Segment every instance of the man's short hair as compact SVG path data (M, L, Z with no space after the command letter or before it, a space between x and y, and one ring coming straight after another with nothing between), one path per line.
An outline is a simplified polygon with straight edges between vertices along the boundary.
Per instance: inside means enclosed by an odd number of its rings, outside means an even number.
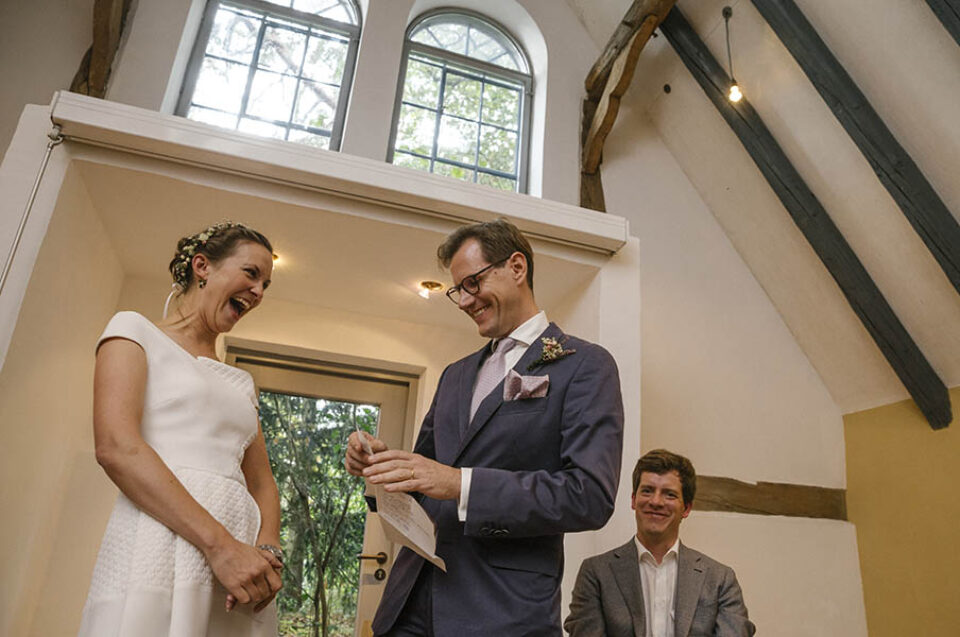
M493 264L507 259L515 252L519 252L525 256L527 264L526 278L529 288L533 290L534 259L532 250L528 241L516 226L503 219L493 221L462 226L449 235L438 248L437 253L438 260L444 268L448 268L453 257L467 240L474 239L478 241L484 258L488 263Z
M693 503L696 491L696 473L691 461L687 458L664 449L657 449L649 452L638 460L633 473L633 493L636 494L643 471L661 475L674 471L678 473L682 486L682 494L685 506Z

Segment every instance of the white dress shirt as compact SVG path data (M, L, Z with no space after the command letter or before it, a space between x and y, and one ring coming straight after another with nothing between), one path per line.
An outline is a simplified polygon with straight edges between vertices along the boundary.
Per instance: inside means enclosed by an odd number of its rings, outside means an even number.
M675 629L675 618L674 601L677 581L679 537L664 556L662 562L658 565L654 557L635 536L634 538L638 552L646 628L645 634L649 637L673 637Z
M507 336L517 341L516 345L504 355L505 365L503 374L505 378L507 373L517 364L527 350L548 327L549 322L544 311L541 311L523 323ZM472 468L461 468L461 493L458 505L458 517L461 522L467 521L467 511L472 472ZM488 346L493 349L499 339L493 339Z

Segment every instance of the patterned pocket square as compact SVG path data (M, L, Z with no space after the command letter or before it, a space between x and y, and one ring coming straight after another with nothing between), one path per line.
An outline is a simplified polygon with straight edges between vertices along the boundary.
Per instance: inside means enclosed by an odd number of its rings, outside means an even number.
M518 374L515 370L511 369L506 376L504 383L504 390L503 401L508 401L546 397L549 386L549 376L525 376Z

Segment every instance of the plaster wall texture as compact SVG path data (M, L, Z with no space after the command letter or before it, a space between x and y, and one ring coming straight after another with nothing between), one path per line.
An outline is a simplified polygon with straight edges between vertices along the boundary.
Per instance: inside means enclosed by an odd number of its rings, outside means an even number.
M913 634L934 637L954 637L960 624L960 607L956 602L960 593L960 583L955 576L960 566L960 554L949 547L955 546L960 516L960 501L956 496L956 486L960 481L960 467L956 460L960 451L960 431L955 423L948 428L933 432L912 401L902 401L890 405L846 415L844 421L847 443L848 483L847 501L850 520L856 524L868 626L872 637L896 637ZM950 389L951 403L956 407L960 402L960 386Z
M639 239L642 295L643 449L665 446L690 457L700 474L843 488L845 481L841 412L776 310L643 112L627 109L618 122L630 135L613 135L608 143L603 170L608 211L629 218L632 233Z
M61 509L77 506L68 498L84 493L71 490L75 452L78 447L92 448L92 406L93 344L115 307L122 276L118 261L76 171L68 172L25 296L13 340L0 377L0 420L4 442L0 447L0 480L5 523L0 527L0 631L3 635L57 634L30 630L35 619L44 627L58 618L78 616L88 581L90 572L73 560L57 565L57 578L74 583L87 580L71 588L70 594L39 605L51 556L68 554L73 546L89 551L89 537L60 529Z
M639 388L642 428L641 451L665 447L691 457L698 473L750 481L772 481L842 488L846 485L842 413L771 302L645 114L628 106L617 121L628 134L613 134L606 145L603 175L608 212L626 217L639 246L642 383ZM844 522L811 519L694 512L681 528L682 541L732 566L739 575L748 608L761 633L779 636L866 636L866 626L854 525ZM630 535L629 530L618 537L606 533L600 551L622 544ZM624 465L624 476L631 473L636 456ZM630 515L627 497L617 505Z
M848 522L775 516L753 516L728 513L695 512L682 524L681 535L685 543L734 568L741 586L750 617L757 627L757 634L778 637L868 637L857 557L857 540L854 525ZM908 631L898 635L927 633Z
M7 149L25 104L48 104L54 91L68 88L86 51L92 43L92 17L94 0L11 0L0 3L0 65L4 78L4 88L0 93L0 156Z

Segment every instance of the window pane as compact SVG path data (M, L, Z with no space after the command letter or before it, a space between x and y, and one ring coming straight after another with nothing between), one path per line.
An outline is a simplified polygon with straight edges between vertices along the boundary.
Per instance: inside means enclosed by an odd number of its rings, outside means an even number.
M486 84L484 88L483 101L483 122L497 125L514 130L518 129L518 124L520 112L520 91L490 84Z
M395 148L408 150L425 155L432 155L433 143L436 115L434 111L406 105L402 105L398 122Z
M485 33L473 27L470 31L469 53L470 57L497 64L501 66L515 70L519 70L516 62L503 45L487 33Z
M482 172L478 174L477 182L483 185L490 186L497 189L515 192L517 189L517 182L513 179L509 179Z
M440 162L436 162L434 166L434 173L466 181L472 182L474 179L474 171L472 170L453 165Z
M421 44L470 57L513 70L528 73L528 67L525 59L515 43L503 31L481 19L461 14L452 13L432 16L418 24L410 39Z
M480 166L508 173L514 173L517 147L517 134L489 126L482 126L479 159Z
M217 11L206 49L207 54L228 58L246 64L250 63L255 48L261 20L251 13L240 13L221 7Z
M480 100L482 86L481 82L448 71L444 94L443 111L447 113L474 120L479 120Z
M297 82L296 78L265 71L257 71L254 77L246 110L248 114L255 115L261 118L288 122L291 114Z
M310 38L303 70L303 75L314 80L335 84L340 84L347 56L347 42L342 40L333 40L315 36Z
M299 73L303 57L304 49L306 42L306 35L286 28L279 28L274 25L267 25L260 53L259 62L260 67L283 73L295 75Z
M301 125L328 130L332 129L339 96L339 89L325 85L303 80L300 86L300 92L294 117L294 122Z
M404 83L403 101L420 104L435 109L439 98L439 89L442 71L440 67L416 60L410 59L408 63Z
M329 136L315 134L297 129L291 128L288 136L288 140L298 143L327 150L329 149L330 140Z
M237 122L237 116L199 107L194 106L189 109L187 117L193 120L213 125L231 129L236 128Z
M337 0L294 0L293 8L301 11L318 15L330 19L355 25L357 21L353 14L352 8L345 2Z
M431 25L419 30L413 35L412 40L453 52L464 54L466 49L467 26L461 24L451 23L440 23Z
M477 138L477 132L478 124L446 116L442 116L438 139L437 157L453 160L469 164L475 164L476 160Z
M279 139L284 139L286 131L284 127L247 118L241 118L237 131L252 133L264 137Z
M193 103L211 107L227 112L238 113L245 87L248 70L246 65L228 62L205 57L198 78L192 101Z
M441 175L445 177L451 177L465 181L473 181L473 171L468 168L462 168L459 166L455 166L452 164L445 164L439 161L433 165L433 170L434 174Z
M395 152L393 158L393 164L427 172L429 171L430 163L428 159L400 152Z

